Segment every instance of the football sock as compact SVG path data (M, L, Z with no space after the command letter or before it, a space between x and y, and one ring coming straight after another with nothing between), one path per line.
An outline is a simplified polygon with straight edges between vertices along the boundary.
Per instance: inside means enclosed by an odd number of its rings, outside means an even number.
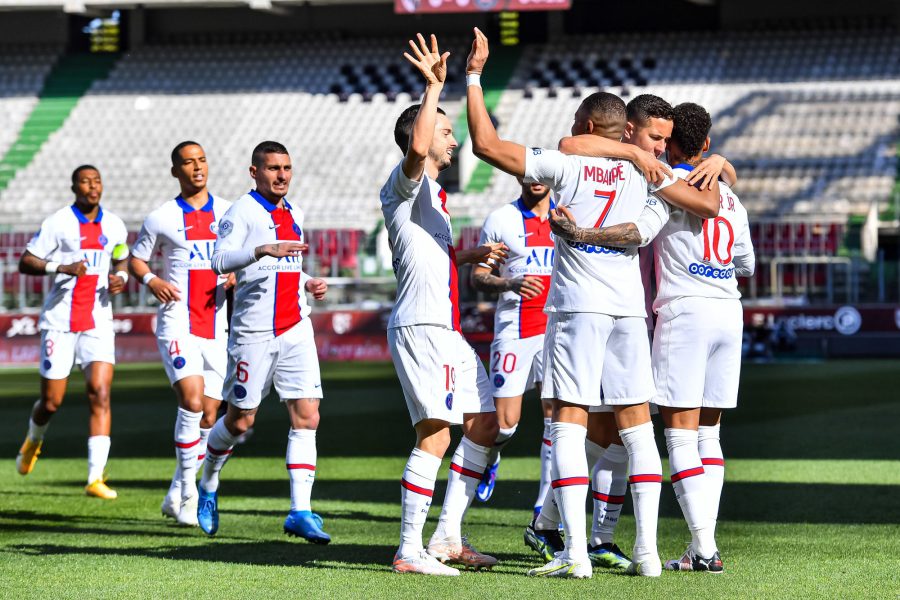
M43 440L44 436L49 424L49 421L43 425L39 425L35 423L32 419L29 419L29 424L28 437L34 442L38 442Z
M179 406L176 419L174 437L178 467L175 474L179 477L183 498L195 494L198 449L200 442L199 424L203 412L192 412Z
M606 449L587 438L585 444L586 459L587 459L588 468L590 471L604 453Z
M500 428L496 437L494 445L489 452L487 465L494 465L498 460L502 449L515 433L517 429L517 425L507 429Z
M422 533L432 501L434 486L441 463L441 459L415 447L409 457L401 482L401 543L398 551L399 557L411 557L423 549L422 540Z
M648 422L643 424L620 431L620 436L628 453L630 472L629 480L636 522L636 536L633 557L635 561L658 556L657 541L657 528L662 475L661 461L655 442L652 423Z
M611 444L594 466L592 473L593 519L591 544L595 546L613 542L614 534L622 509L627 488L628 453L622 445L616 444Z
M698 449L698 432L693 430L668 428L664 431L669 458L671 478L677 499L692 536L692 547L699 556L710 559L716 550L709 512L706 506L708 499L706 481Z
M535 509L542 506L549 491L552 498L551 477L551 454L550 427L553 420L545 417L543 434L540 453L541 465L539 490L535 504Z
M202 464L203 460L205 459L207 443L208 438L212 428L200 428L200 442L198 445L198 469Z
M552 451L552 483L565 534L565 544L569 557L577 561L587 559L587 549L585 503L589 480L589 472L585 450L586 428L577 424L554 422L551 427Z
M230 456L237 439L230 433L224 423L224 416L216 422L209 435L206 456L204 462L200 486L205 492L216 492L219 486L219 473Z
M104 469L107 463L111 443L110 436L90 436L88 439L88 484L92 483L103 478Z
M289 433L286 460L287 469L290 477L291 497L291 511L300 510L311 510L311 492L315 478L317 453L316 446L316 430L306 429L291 429Z
M709 499L707 506L714 530L718 517L721 494L724 481L725 465L720 442L720 424L713 426L700 426L698 433L698 445L701 461L704 467L707 491Z
M451 460L445 497L438 525L432 539L438 540L447 539L457 541L461 539L462 519L474 496L478 485L486 466L490 449L476 444L469 439L463 436Z

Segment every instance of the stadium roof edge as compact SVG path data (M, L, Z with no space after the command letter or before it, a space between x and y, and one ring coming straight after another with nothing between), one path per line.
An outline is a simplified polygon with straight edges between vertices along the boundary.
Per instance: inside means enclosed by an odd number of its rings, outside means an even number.
M131 9L140 7L147 8L202 8L247 7L259 10L272 11L284 7L309 5L366 4L391 4L393 0L353 0L349 3L345 0L141 0L137 2L118 0L0 0L0 11L39 10L57 10L69 13L89 13L94 10Z

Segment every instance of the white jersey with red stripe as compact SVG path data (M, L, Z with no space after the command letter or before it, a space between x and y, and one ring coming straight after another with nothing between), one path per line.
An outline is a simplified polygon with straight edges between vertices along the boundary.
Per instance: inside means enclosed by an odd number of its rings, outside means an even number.
M403 173L401 162L393 171L380 192L381 204L392 252L392 264L398 283L397 296L388 325L392 328L416 325L434 325L460 331L458 275L450 216L446 206L446 193L438 183L423 172L421 181L411 180Z
M180 289L180 300L159 305L156 336L167 339L180 337L186 332L205 339L225 339L228 324L225 309L224 279L215 274L210 267L218 229L218 222L231 206L230 202L209 194L207 204L196 210L179 196L165 203L155 210L145 219L138 238L131 252L134 257L149 263L158 247L162 254L162 271L157 275Z
M56 262L64 265L83 261L87 268L87 274L77 278L61 273L55 275L52 287L45 299L39 323L40 330L54 330L68 332L88 331L96 328L112 330L112 302L107 288L114 247L127 242L127 230L122 220L113 214L100 208L95 219L90 222L74 204L58 211L44 220L40 229L27 245L26 250L39 258Z
M636 223L643 239L653 239L657 292L653 307L655 312L675 298L687 296L728 299L740 299L737 280L742 265L754 262L747 212L736 195L727 184L719 181L720 195L719 215L713 219L702 219L660 200L650 199ZM693 168L689 165L677 165L672 169L675 176L684 179Z
M526 276L540 278L544 285L544 293L530 299L524 299L517 293L510 291L502 293L498 300L494 323L494 340L519 339L545 334L547 319L544 309L549 291L555 250L550 229L549 219L542 219L526 207L521 198L492 212L486 219L482 229L480 244L503 242L509 249L509 256L504 264L499 267L500 277L515 278Z
M236 271L236 286L230 332L229 343L245 344L274 339L292 328L311 312L303 285L309 278L302 270L302 256L277 258L266 256ZM251 249L266 244L293 241L303 242L303 211L284 200L280 208L253 190L237 200L220 220L214 253Z
M660 186L649 184L639 170L630 162L616 159L570 156L554 150L532 148L526 150L526 181L536 181L548 186L554 191L557 203L568 208L574 215L577 224L582 227L595 228L636 221L649 195L674 183L675 179L667 178ZM598 246L572 241L557 244L555 266L546 307L547 312L588 312L627 317L646 317L644 298L637 248Z

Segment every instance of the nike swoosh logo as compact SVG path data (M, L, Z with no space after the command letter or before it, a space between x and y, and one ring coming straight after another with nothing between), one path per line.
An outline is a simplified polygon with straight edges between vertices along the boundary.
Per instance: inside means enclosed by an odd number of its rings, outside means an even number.
M270 230L275 229L279 226L276 225L271 225L268 227Z
M314 388L319 388L321 387L321 383L319 384L314 385Z
M187 226L185 227L176 231L180 232L184 232L193 228L193 226Z
M535 233L533 232L528 232L530 233L521 234L517 237L522 238L526 238L533 235Z

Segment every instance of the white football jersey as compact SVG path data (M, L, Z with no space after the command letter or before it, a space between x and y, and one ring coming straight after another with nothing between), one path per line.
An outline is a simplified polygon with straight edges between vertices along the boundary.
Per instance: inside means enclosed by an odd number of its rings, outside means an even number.
M710 298L739 298L735 260L742 264L751 264L755 262L747 212L734 192L720 180L720 207L718 216L713 219L702 219L660 200L651 197L636 224L644 240L653 239L657 293L653 306L655 312L670 301L678 297L695 296ZM683 164L673 167L673 173L682 180L692 170L692 166Z
M515 292L507 291L500 295L495 313L494 338L498 340L526 338L545 334L547 319L544 309L549 291L555 250L551 235L549 219L543 220L527 208L521 198L490 213L483 226L479 244L503 242L509 249L509 256L504 264L499 267L500 277L515 278L528 276L540 278L544 285L544 292L535 298L525 299Z
M236 271L236 286L229 339L230 343L245 344L273 339L292 328L310 313L304 286L309 277L302 272L302 256L277 258L266 256ZM304 242L302 209L292 206L285 198L282 209L271 203L253 189L237 200L220 220L214 253L248 250L266 244L290 241Z
M649 184L639 170L630 162L616 159L569 156L554 150L532 148L526 150L526 181L536 181L549 186L555 192L557 204L568 208L574 215L577 224L582 227L595 228L636 221L649 195L676 182L668 177L660 186ZM555 266L546 308L550 312L589 312L618 316L647 317L637 249L599 246L564 240L557 245Z
M45 299L39 323L39 329L78 332L97 329L112 329L112 302L107 288L114 247L127 242L127 230L122 220L113 214L100 208L94 221L89 221L74 204L58 211L44 220L40 229L28 243L26 249L32 254L42 259L54 261L64 265L82 261L88 266L86 275L76 278L59 272L55 275L52 287Z
M134 257L149 263L158 247L162 253L162 271L157 275L180 289L180 301L159 305L156 335L170 340L186 333L208 339L224 339L227 331L227 317L225 307L224 277L220 278L211 270L211 261L217 235L219 220L231 206L229 202L209 194L208 203L196 210L179 196L163 204L146 218L132 252Z
M391 247L393 269L398 282L397 296L387 328L429 324L460 330L458 275L450 216L446 206L446 193L438 183L423 173L421 181L413 181L404 175L401 163L396 166L380 193L382 209Z

